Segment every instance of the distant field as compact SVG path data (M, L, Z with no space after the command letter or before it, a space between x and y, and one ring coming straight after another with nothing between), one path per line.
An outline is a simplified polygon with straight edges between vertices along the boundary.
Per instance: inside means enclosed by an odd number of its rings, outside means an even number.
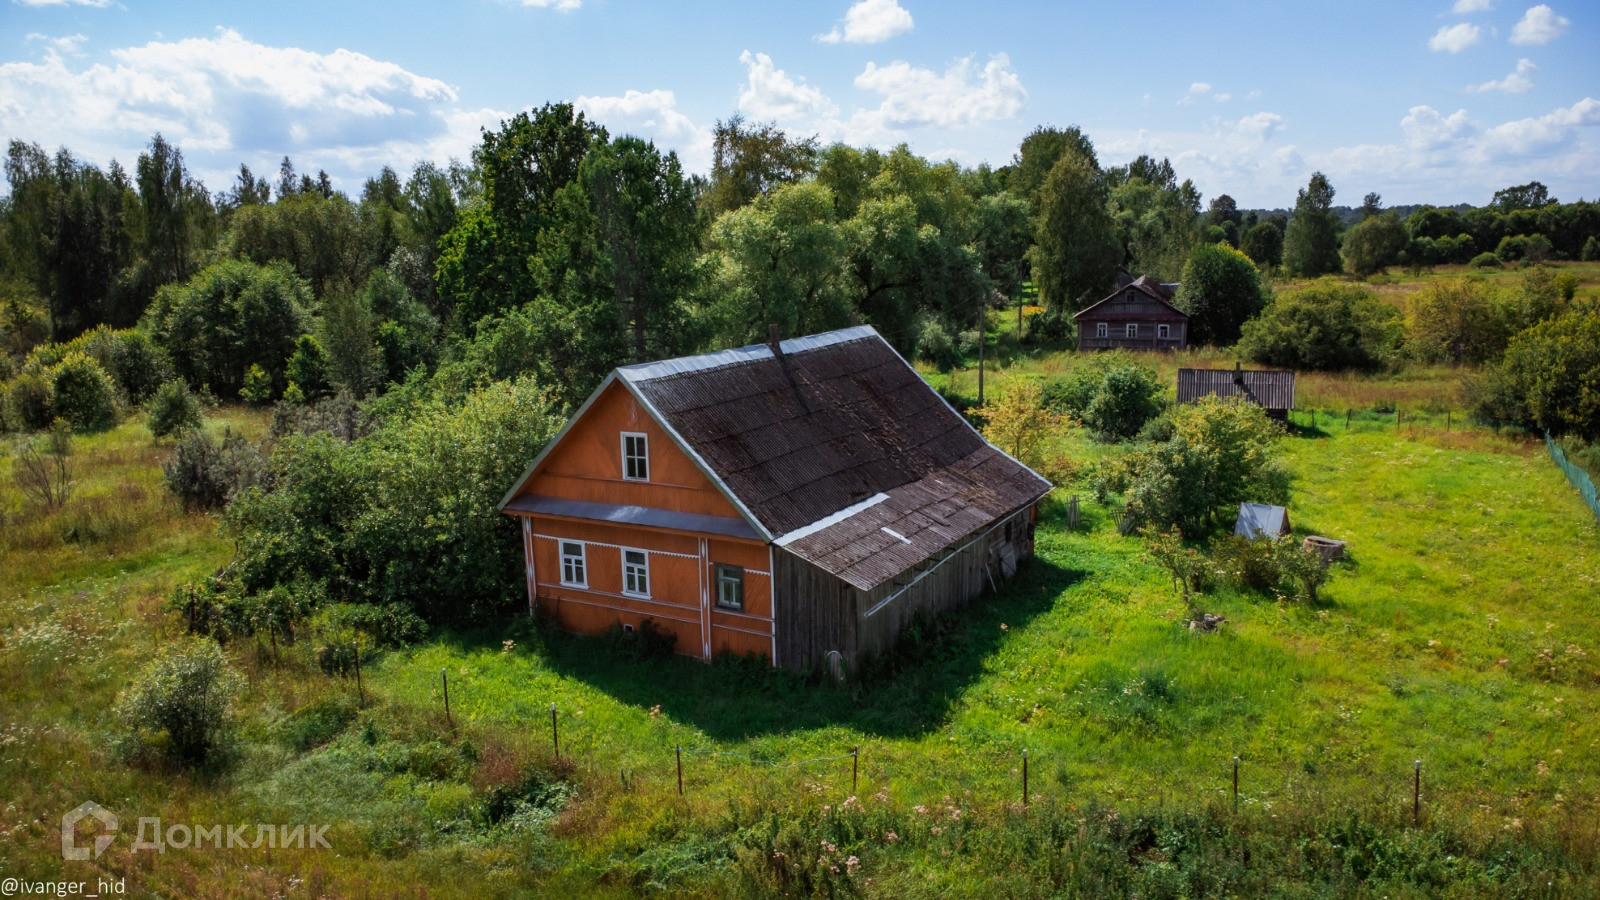
M172 585L226 563L230 547L211 519L175 509L150 471L163 453L136 424L81 442L81 498L51 517L28 511L0 460L0 566L7 574L0 598L0 874L53 878L60 870L58 816L88 798L122 814L130 833L105 857L72 870L125 875L135 891L212 896L235 893L495 895L525 892L855 892L897 897L1058 890L1113 894L1215 882L1217 892L1255 894L1287 889L1481 894L1533 891L1594 895L1600 758L1600 528L1539 447L1472 430L1388 426L1376 417L1286 437L1283 450L1297 477L1291 511L1296 529L1350 540L1352 552L1315 608L1224 590L1200 602L1229 620L1220 635L1191 635L1171 587L1086 499L1084 529L1069 531L1054 500L1039 530L1039 555L1012 583L921 635L858 686L830 689L746 663L621 658L605 642L542 632L520 621L390 654L364 674L369 707L358 711L354 684L318 674L304 642L279 653L247 640L229 647L248 679L235 764L207 779L130 770L109 755L110 702L156 646L178 632L160 604ZM136 817L195 822L332 822L335 853L293 850L128 852ZM830 859L802 883L772 868L773 850L802 848ZM1114 453L1068 428L1059 445L1079 460ZM1423 762L1425 822L1410 828L1412 760ZM1032 812L1020 809L1022 750L1029 751ZM557 703L563 762L551 757L549 704ZM1239 813L1230 810L1232 756L1242 757ZM450 675L453 727L443 716L440 670ZM685 800L678 800L674 747L683 746ZM117 517L125 523L101 533L72 523ZM859 785L850 804L851 748L860 746ZM223 418L260 430L262 418L224 410Z

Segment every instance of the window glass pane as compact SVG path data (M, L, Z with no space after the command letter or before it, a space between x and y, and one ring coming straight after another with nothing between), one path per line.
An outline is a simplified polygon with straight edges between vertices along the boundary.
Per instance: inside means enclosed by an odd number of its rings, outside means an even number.
M638 480L648 480L648 444L647 437L643 435L623 434L623 464L624 476L629 479Z
M644 551L634 550L623 550L623 571L624 593L648 596L649 592L648 565L647 555Z
M717 570L717 602L718 606L731 609L743 609L743 569L735 566L726 566L718 565Z
M586 585L584 550L584 545L576 542L561 542L562 568L562 583L582 586Z

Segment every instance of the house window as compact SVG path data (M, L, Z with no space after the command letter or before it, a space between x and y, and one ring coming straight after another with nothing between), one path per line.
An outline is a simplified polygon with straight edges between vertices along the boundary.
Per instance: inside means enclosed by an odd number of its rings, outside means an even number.
M1161 339L1167 339L1170 335L1170 326L1167 324L1157 324L1157 337Z
M650 596L648 555L644 550L624 549L622 553L623 585L624 594L646 598Z
M744 571L741 567L718 564L716 568L716 603L719 608L735 610L743 610Z
M1096 338L1107 338L1109 335L1109 328L1108 323L1102 322L1096 323Z
M1127 338L1137 338L1138 334L1138 327L1137 323L1127 323L1125 333Z
M586 573L585 546L582 542L561 541L560 545L562 568L561 580L564 585L579 587L587 587Z
M623 476L625 480L649 481L648 447L648 436L642 433L630 433L624 432L621 436L622 444Z

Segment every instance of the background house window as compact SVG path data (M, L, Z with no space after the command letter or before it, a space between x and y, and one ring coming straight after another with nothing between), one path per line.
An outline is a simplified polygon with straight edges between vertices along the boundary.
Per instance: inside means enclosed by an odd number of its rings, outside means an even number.
M716 604L721 608L736 610L743 610L743 595L744 571L741 567L718 564L716 568L716 583L717 587Z
M1109 335L1109 328L1108 323L1102 322L1096 323L1096 338L1107 338Z
M1138 335L1138 325L1135 323L1129 323L1126 327L1126 337L1131 338L1136 338Z
M1170 326L1166 324L1157 324L1157 337L1164 339L1170 337Z
M623 477L627 480L649 481L648 451L648 439L646 434L623 432L622 437Z
M649 585L648 554L643 550L623 549L622 554L623 580L623 590L625 594L642 597L650 597Z
M562 583L570 586L587 587L586 574L585 545L580 542L563 541L560 545L562 568Z

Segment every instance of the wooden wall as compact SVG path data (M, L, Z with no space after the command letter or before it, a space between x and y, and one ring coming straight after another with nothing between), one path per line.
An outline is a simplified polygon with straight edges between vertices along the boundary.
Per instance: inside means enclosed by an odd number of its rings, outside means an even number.
M967 537L894 580L869 592L858 591L839 579L779 548L774 551L774 588L777 606L778 663L802 672L819 663L829 650L838 650L853 667L868 656L891 649L903 629L920 613L938 614L959 608L993 585L1001 584L1018 563L1032 554L1031 507L1018 512L990 528Z

